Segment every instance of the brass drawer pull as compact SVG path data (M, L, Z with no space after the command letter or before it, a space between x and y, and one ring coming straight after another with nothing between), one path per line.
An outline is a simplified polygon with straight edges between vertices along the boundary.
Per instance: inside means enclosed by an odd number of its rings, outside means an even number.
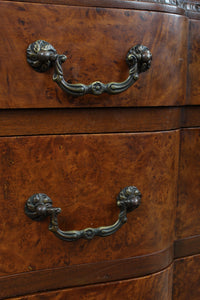
M27 201L25 205L25 212L28 217L34 220L38 221L42 220L48 216L50 216L49 230L53 232L57 237L65 241L74 241L83 238L89 240L96 236L106 237L116 232L127 220L127 214L135 209L140 205L141 201L141 194L137 188L133 186L130 186L123 189L119 194L117 198L117 206L119 207L120 211L118 219L113 225L109 226L94 228L87 228L83 230L77 231L76 230L70 231L63 231L59 228L57 215L61 212L61 208L52 207L52 200L45 194L40 194L42 193L32 195Z
M137 81L139 77L139 73L144 72L150 68L152 57L152 55L148 48L142 45L137 45L131 48L128 52L126 57L126 61L128 65L129 69L129 76L125 81L117 83L118 82L112 82L105 84L99 81L96 81L89 85L81 84L71 84L65 81L61 64L65 62L67 58L65 55L59 55L52 45L42 40L38 40L28 46L27 51L27 61L36 71L41 72L46 72L53 64L54 68L53 80L66 92L72 95L77 96L81 96L86 94L90 94L99 95L103 93L114 94L120 93L126 90L131 86Z

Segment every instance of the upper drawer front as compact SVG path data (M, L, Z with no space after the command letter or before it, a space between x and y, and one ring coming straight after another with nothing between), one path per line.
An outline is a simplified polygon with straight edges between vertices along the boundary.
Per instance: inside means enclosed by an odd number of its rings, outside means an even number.
M0 238L1 242L0 253L0 275L4 275L56 267L62 267L77 264L85 264L126 258L148 254L168 248L173 244L174 217L176 201L176 186L179 144L179 131L161 133L127 134L108 134L65 136L12 137L0 139L1 159L0 163L1 175L0 195L1 203L0 217L1 223ZM89 227L95 227L111 225L117 220L119 211L116 205L116 197L122 188L135 184L142 194L142 204L134 211L129 213L127 223L115 233L107 237L95 237L90 241L81 239L74 242L61 241L48 230L49 218L41 222L36 222L28 218L24 212L24 206L27 199L35 193L45 193L52 199L54 207L61 207L62 211L58 217L60 228L64 230L79 230Z
M47 5L11 2L2 2L0 6L0 42L1 46L0 59L0 71L1 75L0 92L0 108L64 107L137 106L148 106L177 105L184 104L186 71L186 54L187 20L184 16L155 12L114 9L90 8L55 5ZM56 83L52 81L53 69L45 73L38 73L29 66L26 60L26 50L28 45L39 39L44 40L53 45L59 54L65 54L69 57L63 66L65 80L74 83L80 83L89 84L95 81L100 81L104 83L124 81L128 75L128 70L125 60L128 50L135 45L140 44L147 46L151 51L153 58L151 69L144 73L141 73L138 81L126 91L120 94L114 95L103 94L99 96L87 95L79 97L75 97L67 94L58 87Z

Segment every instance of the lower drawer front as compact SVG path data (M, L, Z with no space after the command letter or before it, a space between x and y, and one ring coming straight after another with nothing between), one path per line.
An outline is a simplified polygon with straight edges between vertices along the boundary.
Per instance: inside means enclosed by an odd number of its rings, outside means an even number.
M64 289L59 291L49 292L15 298L15 300L39 300L41 299L46 300L50 299L59 300L75 300L79 299L84 300L123 300L148 300L168 300L172 299L172 268L171 266L164 270L155 274L143 277L136 279L120 281L104 284L93 285L77 288Z
M2 159L0 161L1 178L0 193L0 215L1 223L0 238L1 242L0 253L0 298L10 297L28 293L40 292L50 289L63 288L131 278L145 275L159 271L170 264L172 257L168 251L173 244L176 197L176 188L179 146L179 131L132 134L106 134L51 136L13 137L0 139L0 150ZM30 196L36 193L46 193L53 201L53 205L62 209L58 217L59 227L63 230L80 230L91 227L109 226L117 221L119 213L119 209L116 204L116 198L121 189L135 184L142 194L142 203L138 208L128 214L128 221L115 233L106 237L95 237L91 240L80 239L74 242L63 241L48 230L49 218L39 222L32 220L25 215L24 210L25 203ZM98 275L94 268L98 265L102 269ZM95 281L91 276L93 270L96 274ZM62 275L66 270L70 276ZM57 279L60 275L62 280L55 280L55 274ZM123 271L124 261L127 271ZM110 272L118 264L117 270ZM129 259L133 265L129 268Z
M0 163L1 177L0 196L1 202L0 217L3 228L0 232L1 245L0 250L0 275L5 275L22 272L39 270L45 268L61 267L76 264L89 263L137 256L151 253L170 247L173 241L174 216L176 197L176 184L178 157L179 131L172 132L135 134L107 134L64 136L12 137L0 139L1 159ZM52 199L54 207L59 207L63 210L58 217L59 225L62 230L79 230L89 227L95 227L111 225L117 220L119 212L116 202L116 198L121 189L134 184L142 194L142 204L134 211L128 214L128 221L121 229L114 234L105 238L97 237L89 241L81 239L75 242L65 242L54 236L52 232L48 231L49 219L40 222L36 222L28 218L24 212L24 206L27 199L35 193L45 193Z

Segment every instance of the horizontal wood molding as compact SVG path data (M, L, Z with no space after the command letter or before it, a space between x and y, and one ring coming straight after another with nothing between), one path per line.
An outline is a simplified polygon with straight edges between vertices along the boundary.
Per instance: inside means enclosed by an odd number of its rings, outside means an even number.
M21 110L0 110L0 136L23 135L55 134L86 133L126 132L131 132L136 131L140 132L144 131L167 130L179 128L180 112L180 108L112 108L101 109L63 109Z
M0 277L0 299L4 299L7 297L12 297L41 291L50 290L67 287L79 286L96 283L100 283L143 276L157 272L167 267L172 263L173 257L173 247L171 247L161 251L147 255L124 259L90 264L73 265L68 267L51 269L18 274L10 276Z
M200 106L187 106L182 108L182 122L181 126L184 127L199 127L200 125Z
M186 0L184 1L183 1L181 6L184 10L185 8L186 14L187 16L192 19L198 19L196 20L200 19L200 9L199 11L200 4L199 0Z
M156 131L171 130L177 129L182 127L186 128L191 127L200 127L200 106L187 107L166 107L132 108L106 108L72 109L42 109L38 110L34 109L4 110L0 110L0 136L30 135L57 134L95 133L110 133Z
M193 19L200 20L200 13L199 12L189 11L187 13L187 17L190 17L188 18Z
M16 298L12 298L12 300L36 300L40 299L44 300L59 300L64 299L71 300L75 300L79 299L84 300L94 299L103 300L107 299L111 300L116 299L114 300L130 299L138 300L145 299L158 299L167 300L171 299L172 288L173 272L173 263L169 267L159 272L146 276L138 278L116 281L108 283L103 283L84 286L79 287L75 288L69 288L47 292L33 294L26 296L21 296Z
M179 14L183 15L186 11L182 8L178 7L174 5L170 5L161 3L158 1L147 2L143 1L118 0L55 0L23 0L19 0L16 2L25 2L34 3L49 4L64 5L73 6L94 7L111 8L132 9L138 10L157 11L171 13ZM3 1L5 0L0 0Z
M52 290L60 288L80 286L97 283L111 282L112 281L139 277L157 272L165 268L171 264L173 260L173 247L171 247L151 254L131 258L87 264L75 265L62 268L49 269L37 271L33 271L26 273L22 273L14 275L4 276L0 278L0 299L4 299L8 297L12 297L29 293L33 293L48 290ZM175 259L200 253L200 236L195 236L175 241L174 246L174 257Z
M179 258L187 256L195 255L196 254L200 254L200 235L196 235L198 236L192 236L177 240L174 243L174 258Z

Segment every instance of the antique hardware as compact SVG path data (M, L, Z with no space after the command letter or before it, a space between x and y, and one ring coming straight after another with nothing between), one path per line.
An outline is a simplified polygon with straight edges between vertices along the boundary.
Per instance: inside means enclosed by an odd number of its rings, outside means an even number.
M112 82L105 84L99 81L96 81L89 85L81 84L71 84L65 81L61 64L65 62L67 58L65 55L59 55L52 45L42 40L38 40L28 46L27 51L27 61L36 71L41 72L46 72L52 65L54 68L53 80L66 92L72 95L77 96L81 96L86 94L90 94L99 95L103 93L114 94L120 93L126 90L138 80L140 72L144 72L150 68L152 57L152 55L148 48L142 45L137 45L131 48L128 52L126 57L126 61L128 65L129 69L129 76L125 81L117 83L118 82Z
M45 194L40 193L32 195L27 201L25 205L25 212L27 216L33 220L39 221L44 219L48 216L50 216L50 220L49 229L51 231L59 238L66 241L74 241L83 238L89 240L96 236L106 237L116 232L127 220L127 214L135 209L140 205L141 201L141 194L137 188L133 186L130 186L125 188L121 191L117 197L117 206L119 207L120 211L118 219L113 225L109 226L94 228L87 228L83 230L77 231L76 230L70 231L63 231L59 228L57 215L61 212L61 208L52 207L52 200Z

